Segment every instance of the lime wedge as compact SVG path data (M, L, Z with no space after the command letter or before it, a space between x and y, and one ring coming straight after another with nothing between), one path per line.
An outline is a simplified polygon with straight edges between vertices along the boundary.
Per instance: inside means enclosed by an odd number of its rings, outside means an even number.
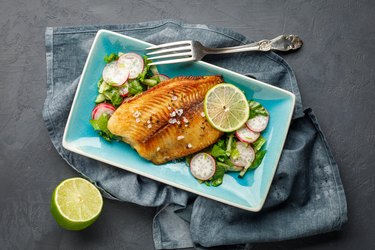
M89 226L95 222L101 212L103 204L103 199L98 189L92 184L86 180L81 178L71 178L63 181L56 187L52 196L51 205L51 212L57 223L62 227L69 230L81 230Z
M240 128L248 120L249 116L249 108L246 96L244 94L241 90L232 84L224 83L215 86L208 91L205 97L204 104L204 111L207 119L212 126L218 130L224 132L231 132L236 130Z

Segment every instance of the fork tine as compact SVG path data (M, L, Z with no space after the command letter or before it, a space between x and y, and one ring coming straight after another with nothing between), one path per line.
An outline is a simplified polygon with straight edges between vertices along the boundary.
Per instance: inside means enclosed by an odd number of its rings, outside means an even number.
M167 54L159 56L151 57L147 59L151 60L160 59L166 58L177 57L186 56L190 56L188 55L192 56L192 53L190 52L185 52L181 53L175 53Z
M191 50L191 47L190 46L186 46L184 47L178 47L174 48L166 49L157 50L152 52L147 53L146 55L152 55L161 54L165 53L178 51Z
M146 50L151 50L163 48L179 45L189 44L190 46L191 42L192 41L187 40L185 41L180 41L168 43L163 44L159 45L156 45L146 48Z
M151 63L148 65L154 65L171 64L175 63L184 62L193 61L194 60L193 57L186 57L188 58L175 59L169 60L165 60Z

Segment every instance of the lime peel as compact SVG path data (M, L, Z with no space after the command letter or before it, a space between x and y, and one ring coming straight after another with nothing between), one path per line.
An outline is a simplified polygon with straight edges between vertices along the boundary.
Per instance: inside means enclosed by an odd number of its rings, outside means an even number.
M54 190L51 201L51 212L57 223L62 227L68 230L81 230L89 226L95 222L100 215L103 205L103 199L98 189L88 181L82 178L71 178L63 181Z
M223 132L232 132L238 129L244 125L248 119L249 115L249 107L247 99L243 92L238 88L232 84L227 83L223 83L215 86L209 90L206 94L204 101L204 112L207 119L210 124L216 129Z

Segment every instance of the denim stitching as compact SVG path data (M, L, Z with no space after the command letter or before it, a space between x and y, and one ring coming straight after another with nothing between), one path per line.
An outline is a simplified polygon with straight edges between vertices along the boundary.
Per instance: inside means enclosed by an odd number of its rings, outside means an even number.
M244 39L240 40L232 36L213 29L207 29L199 27L194 27L184 26L178 23L171 21L167 21L159 25L147 27L135 28L133 28L113 29L112 31L117 32L126 31L145 30L158 28L168 24L174 24L181 27L185 29L197 29L209 31L225 36L239 42L243 44L245 44L246 40L245 36ZM85 33L95 33L99 30L86 30L88 31L62 32L54 32L55 35L76 34ZM105 26L104 24L102 27Z
M332 164L331 155L329 154L327 142L318 124L315 116L310 109L308 112L308 114L313 123L314 127L318 130L319 135L323 142L326 155L329 161L330 167L333 174L333 178L335 182L336 190L336 194L338 198L339 205L339 209L340 213L339 216L340 220L340 224L342 224L342 214L343 216L342 208L342 204L340 194L341 193L338 189L338 185L336 177L336 172L333 168Z

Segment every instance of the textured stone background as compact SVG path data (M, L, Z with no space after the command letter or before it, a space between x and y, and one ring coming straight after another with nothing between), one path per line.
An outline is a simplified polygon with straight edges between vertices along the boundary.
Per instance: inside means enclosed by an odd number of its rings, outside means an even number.
M230 28L254 39L271 38L282 33L297 33L306 41L303 49L296 54L283 55L295 71L305 106L311 106L318 117L339 166L348 201L349 222L342 231L308 238L278 243L259 244L254 249L375 249L374 233L375 215L375 110L375 58L372 54L375 50L375 1L318 1L248 1L244 0L220 1L125 0L110 1L68 0L0 0L0 7L0 232L0 247L4 249L87 249L111 248L134 249L153 249L151 225L153 209L125 203L120 203L106 200L103 214L94 226L82 232L68 232L58 228L49 213L49 201L53 188L63 179L77 175L57 154L50 141L41 116L42 105L46 94L46 84L44 32L46 26L58 26L88 24L132 23L167 18L177 18L189 23L203 23Z

